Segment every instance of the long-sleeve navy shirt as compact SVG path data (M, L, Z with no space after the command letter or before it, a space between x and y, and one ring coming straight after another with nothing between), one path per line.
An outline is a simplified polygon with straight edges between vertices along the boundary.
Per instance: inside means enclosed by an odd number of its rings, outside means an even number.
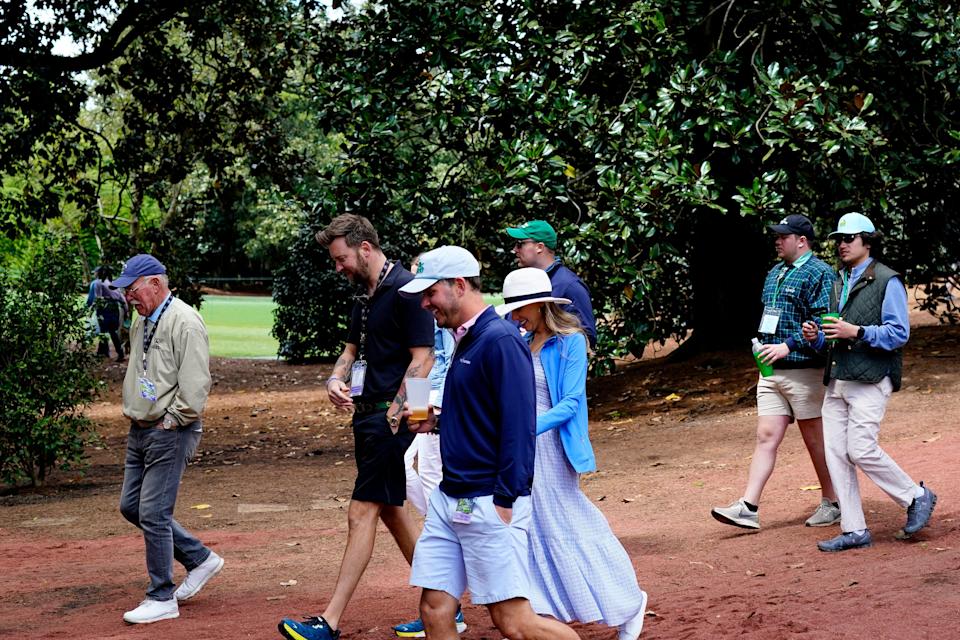
M513 324L497 316L492 307L488 307L458 344L447 373L443 399L441 450L443 473L440 489L449 497L464 498L493 495L494 504L510 508L517 497L529 495L533 478L536 431L536 399L531 352Z
M578 317L587 335L591 348L595 348L597 339L596 323L591 301L589 290L579 277L557 259L546 270L551 280L552 296L570 299L572 304L565 305L565 309Z

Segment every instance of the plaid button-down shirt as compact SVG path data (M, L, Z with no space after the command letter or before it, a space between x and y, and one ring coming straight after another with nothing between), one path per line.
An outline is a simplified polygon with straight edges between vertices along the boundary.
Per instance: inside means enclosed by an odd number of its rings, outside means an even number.
M801 324L811 319L820 325L820 315L828 311L831 288L836 276L833 268L809 252L792 266L780 261L767 274L762 294L762 301L765 308L777 308L781 313L775 334L758 333L758 337L763 344L787 343L791 350L789 355L783 360L789 363L819 362L821 358L807 344L801 334Z

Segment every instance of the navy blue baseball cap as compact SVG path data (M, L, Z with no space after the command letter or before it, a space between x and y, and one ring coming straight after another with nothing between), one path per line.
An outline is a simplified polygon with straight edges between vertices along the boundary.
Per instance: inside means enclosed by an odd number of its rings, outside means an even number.
M785 217L777 224L767 225L772 232L780 234L794 234L800 236L806 236L809 241L815 239L815 234L813 226L811 222L806 216L799 214L793 214Z
M138 254L128 260L120 276L110 284L112 288L124 288L128 287L139 278L145 276L166 274L166 270L163 264L153 256L148 254Z

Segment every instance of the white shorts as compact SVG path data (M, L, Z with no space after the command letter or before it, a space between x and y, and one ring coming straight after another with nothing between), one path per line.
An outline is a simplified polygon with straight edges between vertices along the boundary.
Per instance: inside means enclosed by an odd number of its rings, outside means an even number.
M767 377L760 377L757 387L757 396L758 416L787 416L802 420L820 418L825 390L823 383L823 368L804 368L775 370L774 375Z
M417 542L411 570L410 585L448 593L459 600L465 591L469 588L472 603L482 605L495 603L518 597L529 599L530 593L528 567L528 529L531 517L531 505L529 496L519 497L514 501L511 524L505 524L495 510L492 496L476 497L470 522L466 524L453 522L452 517L458 502L437 489L431 493L424 529Z

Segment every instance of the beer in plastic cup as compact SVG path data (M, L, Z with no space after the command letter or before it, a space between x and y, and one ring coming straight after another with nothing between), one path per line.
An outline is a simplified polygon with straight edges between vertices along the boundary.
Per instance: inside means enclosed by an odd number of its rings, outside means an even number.
M411 409L411 414L408 421L417 422L422 422L427 420L429 416L428 408L419 408Z
M428 417L429 396L431 387L430 380L426 378L406 378L407 403L411 414L408 420L414 422L418 422L425 421Z

